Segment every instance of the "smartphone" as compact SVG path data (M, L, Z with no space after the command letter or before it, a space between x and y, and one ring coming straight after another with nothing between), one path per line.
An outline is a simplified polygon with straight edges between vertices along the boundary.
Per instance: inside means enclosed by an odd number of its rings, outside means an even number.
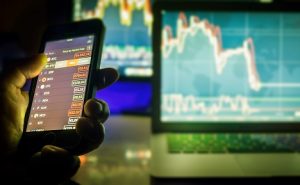
M46 30L41 43L40 52L44 53L47 57L47 64L39 75L31 81L30 94L30 100L25 118L22 147L33 151L38 149L47 144L51 144L68 149L75 146L79 143L80 138L76 132L75 126L77 121L83 114L83 107L85 102L90 98L94 96L96 90L95 81L95 74L97 69L99 69L105 30L103 22L97 19L76 22L60 25L49 26Z

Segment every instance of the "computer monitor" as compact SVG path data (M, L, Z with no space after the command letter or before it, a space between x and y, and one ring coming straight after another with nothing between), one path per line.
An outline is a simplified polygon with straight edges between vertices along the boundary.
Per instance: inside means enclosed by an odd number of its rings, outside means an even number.
M181 130L195 131L197 129L203 131L213 130L224 131L232 130L245 131L300 130L300 51L298 46L300 42L300 15L299 8L288 5L283 6L279 4L235 3L237 4L198 3L180 6L177 2L177 6L169 6L165 9L155 11L154 30L154 72L153 110L155 129L172 131Z
M151 4L151 0L94 0L73 0L73 19L74 21L93 18L98 18L103 20L106 27L106 33L102 58L102 67L113 67L119 70L120 75L120 79L135 78L146 79L152 76L152 60L151 37L151 29L153 18Z
M152 94L152 84L149 82L152 75L152 59L151 36L152 17L151 0L143 0L145 1L136 0L73 0L73 21L77 21L85 19L96 18L102 19L106 27L106 31L101 64L101 68L110 67L116 68L120 74L120 78L118 82L107 88L101 90L97 92L96 97L105 100L109 105L112 114L134 114L145 115L149 114L151 108Z

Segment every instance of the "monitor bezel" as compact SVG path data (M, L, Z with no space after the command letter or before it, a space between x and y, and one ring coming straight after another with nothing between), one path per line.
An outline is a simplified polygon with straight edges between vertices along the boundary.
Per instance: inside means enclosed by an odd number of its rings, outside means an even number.
M300 122L287 123L281 122L272 123L268 122L259 123L255 122L233 123L224 122L220 123L210 123L208 122L199 124L195 123L176 122L162 122L160 109L161 109L160 99L161 81L160 75L161 75L160 67L161 53L160 49L161 45L161 36L162 16L161 12L164 10L172 11L173 10L188 10L193 11L197 10L229 11L238 11L261 12L300 12L300 2L286 3L273 3L241 2L230 3L228 2L205 2L172 0L174 1L156 1L154 4L154 18L152 42L153 56L153 72L152 81L153 85L152 118L152 130L154 133L165 132L300 132Z

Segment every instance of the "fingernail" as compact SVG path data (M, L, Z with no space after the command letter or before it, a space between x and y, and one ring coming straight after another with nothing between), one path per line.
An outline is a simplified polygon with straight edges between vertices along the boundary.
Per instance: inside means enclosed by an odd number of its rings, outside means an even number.
M110 113L110 111L108 105L107 106L106 102L96 99L96 100L101 106L101 111L100 109L98 113L97 111L96 117L97 115L96 119L102 123L104 123L107 119Z
M42 150L44 152L55 152L64 151L64 150L60 148L53 145L47 145L43 147Z
M61 148L51 145L47 145L42 148L41 156L44 163L50 163L55 166L55 165L63 162L64 163L69 166L75 167L79 165L80 163L80 162L77 156L74 156L72 155L67 151Z
M43 62L43 63L47 63L48 61L48 59L46 55L42 55L41 58Z
M103 114L103 105L101 101L96 99L95 98L96 102L95 100L95 105L92 107L95 109L93 109L95 112L94 111L95 115L97 115L98 118L98 116Z
M102 102L96 99L97 104L98 106L98 110L101 111L103 110L103 107Z
M67 151L61 148L51 145L47 145L43 147L42 150L42 155L45 156L58 155L58 154L62 156L67 155Z

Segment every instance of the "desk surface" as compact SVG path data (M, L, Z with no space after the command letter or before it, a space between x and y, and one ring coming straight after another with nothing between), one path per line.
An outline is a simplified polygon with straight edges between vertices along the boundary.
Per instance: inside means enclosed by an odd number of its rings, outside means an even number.
M73 179L78 183L84 185L118 185L146 185L150 184L149 169L149 160L151 155L150 148L150 118L145 116L110 116L110 117L105 124L106 132L104 143L96 150L86 155L81 157L82 164L79 170Z
M73 178L74 181L82 185L162 185L193 185L197 184L210 185L233 185L276 184L296 184L297 180L299 183L299 178L291 179L284 178L268 179L204 179L155 179L149 176L149 165L151 154L150 148L151 126L151 121L149 117L145 116L137 116L122 115L118 116L111 116L105 124L106 132L104 143L96 150L84 156L81 156L82 166ZM292 183L293 179L295 183Z

